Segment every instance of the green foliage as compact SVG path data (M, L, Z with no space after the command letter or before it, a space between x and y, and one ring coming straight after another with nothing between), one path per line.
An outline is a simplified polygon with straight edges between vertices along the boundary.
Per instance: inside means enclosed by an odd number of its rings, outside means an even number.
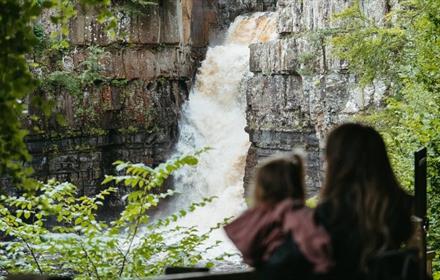
M134 134L140 131L139 130L139 129L131 125L126 128L122 128L118 129L118 132L121 134L125 135Z
M63 91L67 91L70 94L78 96L82 93L85 88L104 82L106 79L102 74L104 69L102 63L104 59L108 58L109 54L108 52L101 48L96 46L91 46L87 48L85 60L81 62L76 72L75 69L68 70L60 69L49 73L44 77L42 78L40 88L47 93L58 93Z
M105 130L101 129L106 110L110 111L119 106L120 110L125 110L124 105L139 97L132 97L145 85L139 80L129 81L125 79L114 79L105 75L105 65L111 60L109 51L104 48L92 45L85 49L80 57L84 59L74 67L66 67L62 59L72 59L68 56L64 56L59 50L48 50L54 57L50 59L53 66L47 66L48 55L44 54L45 59L41 58L35 59L35 72L40 72L41 81L36 94L32 94L33 98L42 97L41 105L48 114L44 114L43 110L32 112L37 115L28 117L35 133L44 133L45 137L61 133L65 135L71 133L94 135L100 135L105 134ZM125 129L119 129L122 134L130 134L142 129L149 131L156 129L155 116L155 109L148 107L141 99L141 102L132 102L129 113L122 114L124 118L129 118L136 123L136 127L132 126ZM57 100L63 99L66 94L71 95L73 116L68 123L63 119L64 107L56 108ZM118 94L118 98L111 99L113 89L117 87L123 89ZM126 122L118 119L117 122Z
M311 197L306 200L306 205L311 208L315 208L317 205L319 199L317 195Z
M215 198L207 198L198 203L194 203L188 208L161 219L151 220L149 214L152 208L156 207L161 200L173 195L175 191L158 192L167 178L177 169L198 164L199 151L193 155L186 155L169 161L154 168L141 164L134 164L120 161L115 163L116 169L121 175L117 176L107 176L102 184L107 185L119 184L130 191L125 197L127 204L119 218L110 222L97 221L96 214L110 194L119 190L111 185L92 197L78 197L77 188L69 183L59 183L52 180L45 184L40 184L34 193L26 193L17 197L0 196L0 228L11 241L0 240L0 272L23 272L65 275L72 275L77 279L115 279L127 277L142 277L160 274L165 266L190 266L203 262L202 253L213 248L204 246L203 242L207 240L211 231L220 227L221 223L207 232L201 233L194 227L183 227L176 223L180 218L212 201ZM46 223L56 221L56 225L49 228Z
M122 88L128 85L128 80L126 79L114 79L110 81L111 85L117 87Z
M400 7L386 16L384 23L380 25L367 18L362 12L358 4L337 16L341 26L340 33L333 37L333 44L338 55L349 62L350 70L359 77L362 85L366 85L375 80L380 80L385 82L388 88L388 96L385 101L384 108L376 109L359 118L372 124L380 130L387 144L391 158L397 174L403 185L409 188L413 183L413 161L412 152L423 146L428 147L429 155L428 161L429 183L429 216L431 225L428 238L430 246L436 250L440 250L440 114L440 13L440 2L436 0L409 0L400 2ZM440 279L440 263L438 257L433 265L436 272L436 279Z
M41 56L45 49L49 47L48 41L48 37L44 29L43 25L39 24L35 24L33 27L34 34L37 40L37 42L35 46L32 51L33 55Z
M402 26L397 26L391 25L382 26L376 23L363 14L360 7L360 3L358 3L335 17L339 22L341 26L341 31L332 38L332 42L335 47L335 54L341 58L350 62L349 67L351 71L359 76L361 85L364 86L372 82L375 78L379 77L386 82L390 83L397 78L395 74L402 62L403 47L406 43L405 32ZM392 19L392 15L388 15L388 20Z
M102 82L102 81L106 79L102 76L103 68L102 64L102 60L108 58L109 53L99 47L95 46L90 46L88 49L88 54L86 59L80 64L81 72L78 77L83 87L89 86L95 84Z
M34 125L34 132L44 132L48 135L49 120L55 118L62 127L67 125L62 114L54 110L54 104L58 97L66 93L72 96L74 111L74 118L75 122L79 123L84 133L88 133L94 135L99 134L99 119L94 104L90 104L91 97L87 93L99 89L102 84L112 84L103 74L104 70L103 64L103 60L108 58L109 53L100 47L94 46L89 46L85 52L85 58L76 69L65 69L62 64L61 57L57 58L58 65L56 69L48 70L43 67L39 69L44 69L38 89L44 96L42 102L42 106L48 107L48 114L44 115L40 111L38 116L34 116L31 120Z
M36 82L30 74L24 54L30 51L32 46L37 44L33 29L29 24L40 14L40 7L33 1L17 1L13 0L7 1L0 1L0 9L1 13L0 20L0 65L0 118L2 121L0 123L0 174L5 175L9 175L14 179L26 184L23 179L29 174L29 170L23 169L20 162L30 159L24 143L23 139L26 133L21 127L19 119L23 109L23 102L27 95L35 88Z
M53 93L57 93L61 92L66 91L73 95L79 95L81 92L81 87L79 79L69 71L55 71L46 76L46 78L42 80L42 87L46 92Z

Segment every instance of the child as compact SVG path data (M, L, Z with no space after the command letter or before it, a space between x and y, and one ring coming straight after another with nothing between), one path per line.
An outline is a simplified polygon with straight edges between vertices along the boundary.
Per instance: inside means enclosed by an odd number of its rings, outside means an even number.
M313 211L305 206L304 168L302 158L296 154L290 154L270 158L261 164L257 170L255 177L254 195L255 205L244 213L234 221L225 227L225 232L241 252L246 263L256 268L265 279L280 279L295 276L308 278L315 273L325 273L330 268L329 251L330 238L322 227L315 225L313 218Z

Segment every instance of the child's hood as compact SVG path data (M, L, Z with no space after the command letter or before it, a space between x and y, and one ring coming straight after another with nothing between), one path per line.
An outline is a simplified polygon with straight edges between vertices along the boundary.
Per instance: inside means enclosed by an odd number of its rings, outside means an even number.
M285 241L288 234L292 234L292 238L297 244L301 252L310 262L314 264L315 272L325 272L330 268L331 264L329 256L330 238L326 231L320 226L316 225L313 218L313 210L306 207L301 207L303 203L297 200L287 199L282 201L274 206L264 205L249 209L231 223L224 227L226 233L243 255L244 261L252 266L256 266L263 262L268 260L275 250Z

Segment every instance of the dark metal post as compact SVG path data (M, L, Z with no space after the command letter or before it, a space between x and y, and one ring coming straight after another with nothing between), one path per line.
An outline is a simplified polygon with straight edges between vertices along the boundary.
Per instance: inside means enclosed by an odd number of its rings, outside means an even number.
M414 180L415 186L415 213L419 218L423 219L425 226L427 221L426 217L427 215L427 150L428 149L424 148L414 153L415 181Z
M414 172L415 202L415 215L421 219L422 219L422 228L421 230L422 234L421 238L422 243L421 262L421 280L427 280L427 259L426 255L427 253L426 234L428 229L427 210L427 150L428 149L424 148L414 153Z

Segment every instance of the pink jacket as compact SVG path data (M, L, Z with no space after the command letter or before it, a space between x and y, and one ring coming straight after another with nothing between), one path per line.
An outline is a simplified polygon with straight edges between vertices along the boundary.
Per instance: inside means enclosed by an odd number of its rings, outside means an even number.
M250 265L255 265L262 262L267 261L277 248L285 241L288 234L291 234L292 238L305 258L313 264L315 273L326 273L332 265L330 257L330 238L326 231L320 226L316 225L313 218L313 210L306 207L302 207L294 209L294 205L302 205L302 202L295 201L291 199L286 199L274 206L266 205L262 205L248 210L239 217L224 228L226 233L243 255L244 261Z

